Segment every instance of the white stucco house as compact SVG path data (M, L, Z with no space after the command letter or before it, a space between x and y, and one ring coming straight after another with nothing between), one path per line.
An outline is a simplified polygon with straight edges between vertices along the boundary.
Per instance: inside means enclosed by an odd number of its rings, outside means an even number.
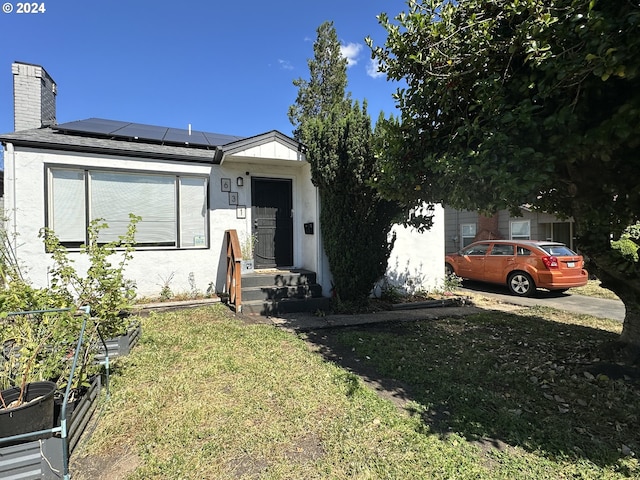
M302 144L277 131L268 131L249 138L95 118L57 124L56 117L56 84L42 66L14 62L14 132L0 135L5 150L4 203L7 231L15 236L15 249L29 279L37 286L47 286L51 261L38 234L42 227L52 228L77 262L81 260L77 250L86 240L88 221L104 217L110 228L103 232L105 241L118 237L128 225L129 212L143 217L137 228L136 249L126 275L136 282L139 296L156 297L168 280L173 292L205 291L212 284L219 293L224 290L227 273L225 230L236 230L241 241L246 235L257 234L258 238L254 259L256 270L302 270L312 272L323 296L330 296L331 276L323 250L318 219L320 206ZM397 226L398 240L389 263L392 279L416 278L427 291L441 285L444 274L444 224L442 208L437 207L434 228L423 234Z

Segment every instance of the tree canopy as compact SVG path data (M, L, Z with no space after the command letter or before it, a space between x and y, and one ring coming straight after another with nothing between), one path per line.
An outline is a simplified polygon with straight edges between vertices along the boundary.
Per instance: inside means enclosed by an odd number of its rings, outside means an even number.
M619 256L619 250L611 248L611 240L617 240L628 226L639 221L640 206L640 4L624 0L559 0L552 2L540 0L469 0L454 3L448 0L409 1L409 10L391 19L384 13L378 18L389 34L385 46L371 46L389 79L406 81L406 86L395 94L402 116L391 141L397 146L382 160L377 186L387 197L415 202L438 201L460 208L490 212L504 208L516 211L523 205L575 219L580 251L588 256L591 269L624 301L627 311L622 340L640 347L640 273L637 264Z

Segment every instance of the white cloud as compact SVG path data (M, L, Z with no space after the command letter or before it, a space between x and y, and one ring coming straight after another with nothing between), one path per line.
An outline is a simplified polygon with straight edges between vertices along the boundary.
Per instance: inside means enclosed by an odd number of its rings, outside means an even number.
M363 44L352 43L348 43L348 44L340 46L340 51L342 56L347 59L347 66L349 67L358 64L358 58L357 58L363 47Z
M278 63L280 67L281 68L285 70L293 70L294 68L289 60L278 59Z
M379 69L380 63L378 59L370 59L368 64L366 68L367 75L368 75L373 78L378 78L385 75L384 73L379 71Z

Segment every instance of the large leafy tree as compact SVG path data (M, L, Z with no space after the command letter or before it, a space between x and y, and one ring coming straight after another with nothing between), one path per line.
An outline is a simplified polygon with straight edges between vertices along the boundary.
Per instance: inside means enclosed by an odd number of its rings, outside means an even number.
M393 244L390 231L400 211L396 202L383 199L369 183L376 172L374 153L377 145L366 108L351 100L347 91L346 59L340 54L340 45L333 23L327 22L318 27L313 59L309 59L310 80L297 79L293 82L299 88L296 103L290 107L289 118L295 128L294 137L307 146L307 157L311 165L313 183L318 187L321 206L320 222L323 241L333 278L335 294L344 302L358 305L365 302L376 282L384 275Z
M466 0L460 2L425 0L408 2L408 10L391 19L384 13L378 18L389 34L385 46L371 46L389 79L406 81L406 88L397 90L397 101L403 117L393 132L394 153L383 159L379 187L391 199L442 201L455 207L490 212L504 207L515 211L523 204L575 219L578 249L589 258L589 268L625 303L626 315L620 340L637 353L640 346L640 272L637 261L612 246L628 226L638 222L640 210L640 6L636 0Z

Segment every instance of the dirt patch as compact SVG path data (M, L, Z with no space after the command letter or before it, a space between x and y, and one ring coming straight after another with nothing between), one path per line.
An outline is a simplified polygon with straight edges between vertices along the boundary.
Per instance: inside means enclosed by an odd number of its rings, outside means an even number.
M141 462L137 454L124 448L121 448L106 456L87 455L83 456L72 456L70 464L70 470L73 474L74 480L120 480L127 477L130 474L139 466Z
M238 478L242 478L251 479L258 478L268 469L268 463L265 459L253 457L247 454L241 457L229 461L227 465L228 469Z
M325 452L320 439L316 434L312 432L295 440L294 445L285 452L285 456L289 459L298 463L303 463L312 462L324 456Z

